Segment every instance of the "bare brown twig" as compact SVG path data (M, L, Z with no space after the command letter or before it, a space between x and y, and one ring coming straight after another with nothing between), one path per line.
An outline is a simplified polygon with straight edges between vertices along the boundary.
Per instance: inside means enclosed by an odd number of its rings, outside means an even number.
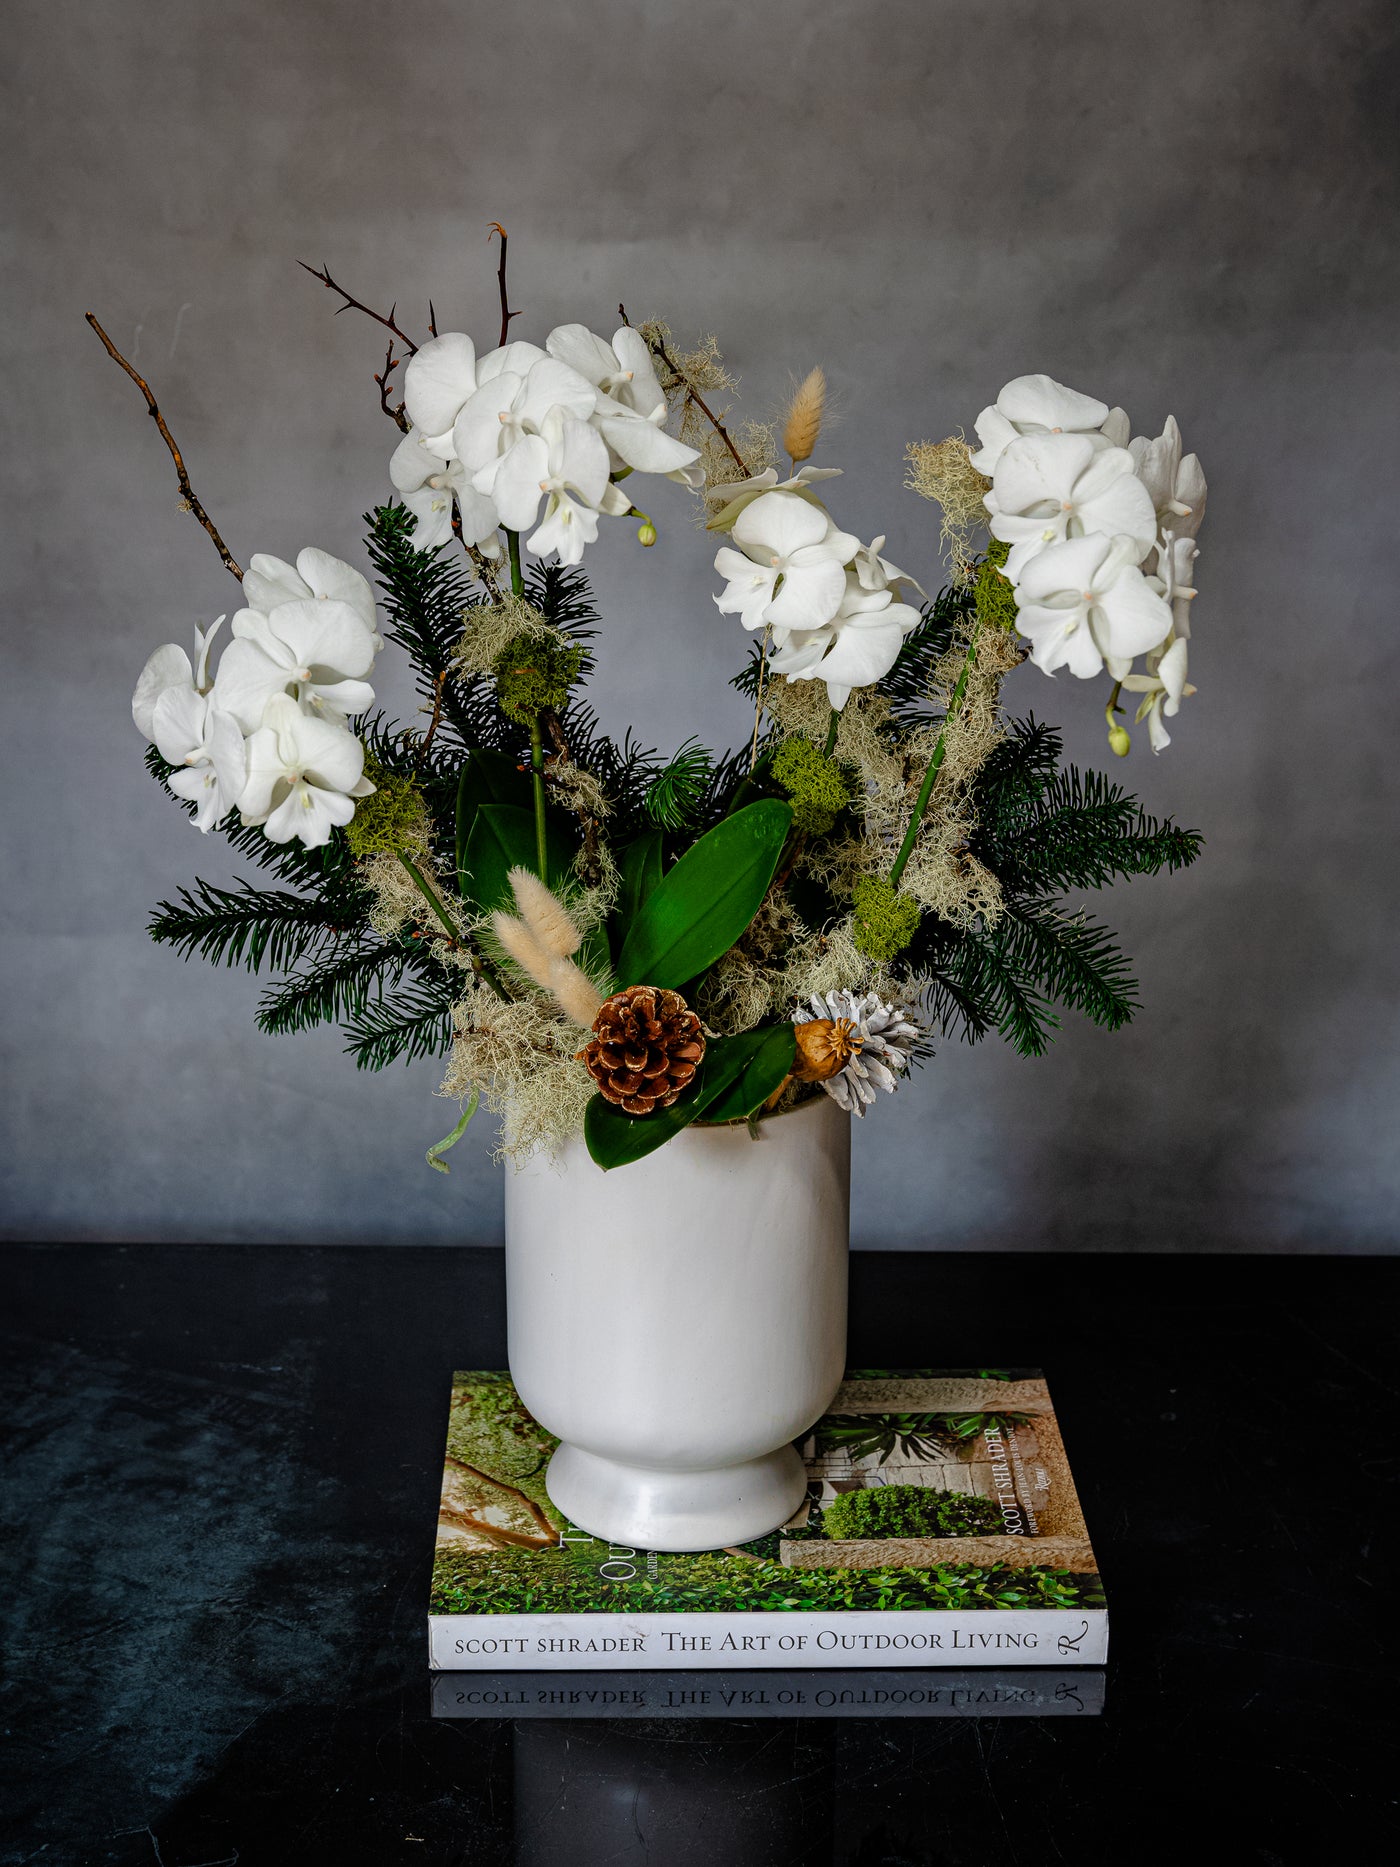
M658 337L646 339L649 348L677 379L685 384L686 394L712 426L745 478L751 477L750 470L722 421L715 415L667 349L663 341ZM624 324L630 324L624 306L619 303L619 314Z
M497 273L501 308L501 322L499 344L503 346L507 343L510 321L520 314L508 308L506 273L508 236L503 225L494 221L489 229L500 237L500 259Z
M394 335L410 355L415 354L418 347L398 325L395 319L396 301L387 316L379 313L355 298L334 280L325 266L319 270L311 267L305 262L297 263L326 287L340 296L345 301L337 308L336 316L347 309L355 309L386 328Z
M163 417L147 382L117 349L95 316L90 312L84 315L107 351L143 393L150 414L167 446L175 466L184 508L190 511L209 535L226 567L241 583L244 574L194 491L181 453Z

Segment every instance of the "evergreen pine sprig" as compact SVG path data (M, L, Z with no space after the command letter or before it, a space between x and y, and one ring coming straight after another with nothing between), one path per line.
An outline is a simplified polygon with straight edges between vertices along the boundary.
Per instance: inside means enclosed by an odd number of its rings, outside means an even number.
M197 879L191 888L180 888L177 902L160 902L147 927L152 940L174 946L187 961L197 954L211 963L238 966L257 973L266 961L270 970L281 971L319 954L327 947L360 936L355 922L359 912L333 896L307 897L280 890L259 890L240 878L228 889Z
M694 739L685 742L656 773L645 793L644 808L652 822L665 829L676 830L695 819L706 796L715 767L714 755Z
M292 1034L320 1024L345 1020L363 1011L372 990L384 991L386 979L391 987L402 976L406 962L403 952L383 943L339 956L295 973L274 985L260 1000L257 1019L259 1029L268 1034Z
M423 976L405 979L397 992L381 999L367 1000L345 1019L346 1049L361 1070L380 1070L400 1058L406 1063L447 1053L453 1038L452 1008L453 996L446 978Z

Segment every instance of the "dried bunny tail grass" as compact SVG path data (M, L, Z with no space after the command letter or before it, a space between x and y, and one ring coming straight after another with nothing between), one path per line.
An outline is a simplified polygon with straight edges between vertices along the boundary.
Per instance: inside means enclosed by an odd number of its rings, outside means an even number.
M548 975L549 989L566 1014L585 1029L591 1028L604 1001L604 992L570 959L556 959L551 964Z
M496 940L533 983L552 995L564 1013L585 1028L591 1025L603 1001L603 994L570 956L577 951L584 937L566 907L536 875L518 866L509 875L520 919L497 910L490 919Z
M468 607L462 611L463 631L452 653L452 658L458 672L469 675L490 673L505 648L523 636L549 642L555 646L578 647L576 643L548 622L541 612L523 598L512 593L491 604Z
M926 441L911 443L905 448L908 467L905 484L921 496L939 505L942 510L940 544L947 557L956 583L965 583L971 580L974 557L973 540L988 521L984 497L992 482L971 465L969 445L961 431L936 444Z
M552 957L567 957L576 952L582 941L582 936L565 906L540 878L521 865L509 870L509 879L521 919L541 948Z
M825 374L820 366L814 366L794 390L789 401L782 430L782 447L795 466L809 459L813 453L821 427L827 389Z
M507 913L498 910L491 915L491 930L500 946L509 957L531 981L547 990L552 957L538 942L528 926Z
M552 1154L582 1128L584 1113L595 1087L585 1068L574 1059L583 1037L578 1027L553 1016L539 1000L524 999L502 1002L485 988L474 984L453 1008L455 1039L439 1094L462 1102L478 1089L492 1112L502 1118L502 1134L496 1154L520 1162L539 1147Z

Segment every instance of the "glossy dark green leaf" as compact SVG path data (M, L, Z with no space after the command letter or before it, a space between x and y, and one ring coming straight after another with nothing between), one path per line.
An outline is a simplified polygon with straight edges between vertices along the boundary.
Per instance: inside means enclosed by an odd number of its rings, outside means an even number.
M462 897L483 911L514 907L507 872L518 865L535 873L537 862L534 810L482 802L466 843L459 877ZM551 812L547 825L548 884L557 889L570 875L576 846L566 821L558 821Z
M645 831L623 850L619 861L620 881L616 914L619 927L624 933L629 928L643 904L662 878L663 848L663 831L658 827Z
M708 1123L745 1120L762 1106L791 1072L795 1058L795 1027L791 1024L782 1024L754 1034L764 1040L736 1081L704 1110L703 1119Z
M632 1116L597 1094L588 1105L585 1117L585 1138L591 1158L605 1170L626 1165L654 1151L709 1109L743 1074L773 1032L762 1030L711 1040L691 1090L668 1109L645 1116Z
M623 986L640 983L679 990L709 967L739 939L754 917L776 872L792 819L791 806L776 800L762 800L725 819L697 841L651 891L626 933L616 972Z
M532 789L530 776L509 755L487 748L477 748L470 753L462 766L458 786L456 820L456 859L459 873L464 863L466 846L479 809L484 804L498 804L527 809L532 809Z

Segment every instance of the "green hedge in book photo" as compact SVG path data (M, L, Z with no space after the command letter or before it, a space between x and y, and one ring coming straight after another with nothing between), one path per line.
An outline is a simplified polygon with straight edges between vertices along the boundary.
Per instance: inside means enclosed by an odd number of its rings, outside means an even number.
M907 1484L879 1485L843 1493L829 1503L822 1514L825 1534L833 1540L974 1536L1000 1533L1005 1525L1001 1509L992 1498Z
M650 1568L643 1560L619 1562L606 1545L571 1545L567 1561L518 1547L483 1553L440 1547L434 1563L431 1614L756 1612L927 1609L950 1610L1102 1607L1099 1579L1054 1569L953 1564L944 1567L861 1570L788 1568L780 1563L742 1554L663 1555ZM599 1574L603 1564L634 1571L616 1580Z

